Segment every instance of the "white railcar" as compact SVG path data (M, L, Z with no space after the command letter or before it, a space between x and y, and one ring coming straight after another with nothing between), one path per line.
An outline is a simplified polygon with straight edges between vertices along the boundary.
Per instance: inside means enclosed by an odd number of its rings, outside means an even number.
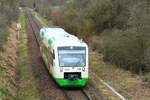
M42 28L40 31L40 39L41 37L40 45L40 49L42 56L47 68L54 79L60 86L65 87L69 86L70 87L81 87L85 86L88 80L88 47L86 43L79 39L75 36L68 33L63 29L61 28Z

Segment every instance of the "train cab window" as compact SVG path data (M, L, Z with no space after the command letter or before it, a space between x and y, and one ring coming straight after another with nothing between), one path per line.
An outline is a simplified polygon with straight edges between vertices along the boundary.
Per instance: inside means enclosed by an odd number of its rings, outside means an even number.
M86 48L84 47L58 47L58 52L59 66L62 67L77 67L86 66Z

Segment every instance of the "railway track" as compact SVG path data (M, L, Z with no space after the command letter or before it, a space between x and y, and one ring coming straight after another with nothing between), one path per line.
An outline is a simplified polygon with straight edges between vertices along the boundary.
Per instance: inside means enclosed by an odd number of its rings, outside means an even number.
M90 95L89 96L89 92L88 94L84 89L81 89L82 93L86 96L87 100L95 100L93 99L92 99Z
M39 32L42 27L41 25L37 23L37 20L36 22L33 16L29 10L26 10L26 16L28 19L32 29L36 38L36 40L39 46L40 42L40 39Z
M90 95L86 90L82 88L83 89L79 88L81 89L60 89L66 98L66 99L71 100L95 100L93 99L92 99ZM38 45L39 48L40 39L39 36L40 27L41 28L43 27L35 21L37 20L35 20L34 17L29 10L25 10L26 16L28 21L28 25L29 23L31 27L30 28L32 29L35 39L36 37L36 41ZM49 74L48 71L47 74ZM53 83L55 84L54 81Z
M71 88L73 89L65 89L61 90L63 91L65 95L68 100L95 100L93 99L92 99L90 95L83 89L77 89Z

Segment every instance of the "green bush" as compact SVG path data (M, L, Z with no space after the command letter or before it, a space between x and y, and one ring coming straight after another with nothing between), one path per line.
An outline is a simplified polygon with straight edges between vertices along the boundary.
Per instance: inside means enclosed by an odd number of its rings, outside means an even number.
M132 71L138 72L144 69L145 67L144 62L143 64L144 52L143 44L139 43L141 42L140 39L142 38L132 30L126 31L126 32L118 30L114 29L116 30L110 30L112 31L108 34L106 33L102 34L103 36L103 43L102 45L104 46L103 51L105 58L105 60L110 61L110 62L115 64L126 69L128 69Z
M127 26L128 24L128 29L124 30L120 30L118 31L117 29L111 30L111 31L107 33L105 32L102 34L104 43L104 51L105 59L117 65L125 68L135 72L142 72L140 71L149 72L150 70L150 65L149 67L150 61L150 38L150 34L149 36L150 30L150 25L148 21L149 19L150 21L150 14L149 3L142 1L144 2L139 2L133 6L130 10L130 18L128 19Z

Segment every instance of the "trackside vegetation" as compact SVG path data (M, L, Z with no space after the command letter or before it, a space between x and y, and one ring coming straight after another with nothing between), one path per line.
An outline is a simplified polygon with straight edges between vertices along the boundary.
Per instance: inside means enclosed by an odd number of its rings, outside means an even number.
M20 100L39 100L39 98L38 91L36 87L37 87L36 81L34 77L34 74L33 76L30 68L31 67L29 63L30 63L29 58L28 52L27 41L27 37L25 29L26 19L24 15L25 14L21 14L19 18L19 22L21 23L22 28L20 32L19 42L18 55L18 65L20 73L19 85L18 90L18 94L17 98Z

